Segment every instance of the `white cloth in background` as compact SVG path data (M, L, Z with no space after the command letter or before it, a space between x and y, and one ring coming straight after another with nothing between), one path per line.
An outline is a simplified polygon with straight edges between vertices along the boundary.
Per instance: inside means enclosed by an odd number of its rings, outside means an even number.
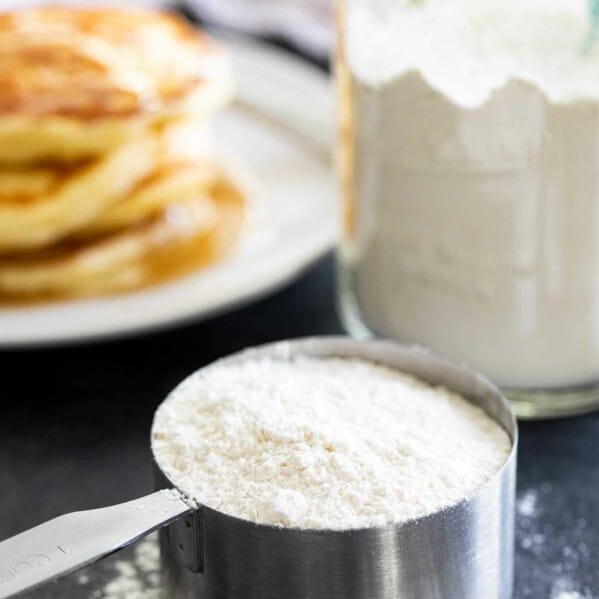
M286 37L307 51L318 56L326 56L330 49L333 24L333 0L188 0L189 7L208 20L245 31L266 34L277 34Z
M260 34L276 34L287 38L309 53L322 58L328 54L332 37L333 19L333 0L144 0L127 0L128 3L152 6L186 6L200 16L212 22L248 32ZM0 9L7 10L42 4L58 4L92 6L124 4L121 0L0 0Z
M13 10L19 8L25 8L40 5L95 6L114 6L123 5L123 0L0 0L0 10ZM166 0L127 0L127 4L135 4L144 6L157 7L164 6L170 3Z

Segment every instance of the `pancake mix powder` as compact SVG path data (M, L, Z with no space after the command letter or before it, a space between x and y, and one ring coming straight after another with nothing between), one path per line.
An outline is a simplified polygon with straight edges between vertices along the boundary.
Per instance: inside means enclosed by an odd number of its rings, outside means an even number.
M479 408L444 388L433 388L412 377L369 362L352 359L324 359L303 357L290 360L263 359L234 364L217 364L194 375L177 388L157 412L153 430L153 449L158 463L174 484L201 504L249 521L284 527L339 530L369 527L401 522L429 514L454 504L474 492L500 469L509 456L512 444L506 432Z

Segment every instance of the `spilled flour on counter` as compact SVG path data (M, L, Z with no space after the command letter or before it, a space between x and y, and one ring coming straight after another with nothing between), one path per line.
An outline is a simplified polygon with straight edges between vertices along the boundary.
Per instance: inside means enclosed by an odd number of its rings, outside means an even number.
M181 385L157 411L153 429L153 451L160 467L179 488L201 503L225 513L254 522L306 529L345 529L369 527L421 517L451 505L470 495L501 468L511 451L511 441L506 433L479 408L444 388L433 388L414 378L385 367L354 359L323 359L303 357L290 360L264 359L235 364L218 364L197 373Z
M533 487L529 487L520 491L517 499L516 540L516 586L518 590L518 597L536 599L543 597L550 599L599 599L599 595L592 589L592 571L584 565L592 563L593 557L589 542L593 539L587 535L588 525L586 518L576 516L575 510L557 503L554 494L554 485L548 481ZM560 509L568 509L566 519L557 529L553 522L553 513Z
M87 595L88 599L164 599L160 586L160 572L159 549L156 537L152 536L140 541L135 547L131 556L123 559L118 559L111 564L114 574L98 588L92 591ZM79 584L84 587L89 581L88 575L84 573L79 576Z

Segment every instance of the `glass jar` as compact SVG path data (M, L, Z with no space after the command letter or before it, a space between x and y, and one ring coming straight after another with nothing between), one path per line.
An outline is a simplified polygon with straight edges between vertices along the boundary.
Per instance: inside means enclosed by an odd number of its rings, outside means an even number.
M338 160L345 207L345 232L340 253L340 307L348 331L358 337L377 335L422 344L482 371L508 392L520 417L548 417L583 412L599 407L599 76L599 51L589 5L583 0L339 0L337 67L341 122Z

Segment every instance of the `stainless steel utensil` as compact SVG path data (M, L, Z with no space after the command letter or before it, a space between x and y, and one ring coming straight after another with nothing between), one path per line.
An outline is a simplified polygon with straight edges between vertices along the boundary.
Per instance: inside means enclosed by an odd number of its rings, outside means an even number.
M513 531L517 434L517 426L506 400L496 388L480 376L421 349L383 341L358 342L345 338L316 338L269 345L230 356L219 363L231 363L263 357L289 358L298 355L365 358L407 372L429 383L443 385L479 405L512 436L513 450L505 466L475 494L449 509L404 524L368 529L335 532L285 529L245 522L203 506L194 510L179 492L167 489L143 499L107 509L67 515L0 543L0 599L4 599L90 564L162 527L161 548L164 576L165 597L172 599L477 599L509 599L513 588ZM157 488L172 489L173 485L157 466Z

